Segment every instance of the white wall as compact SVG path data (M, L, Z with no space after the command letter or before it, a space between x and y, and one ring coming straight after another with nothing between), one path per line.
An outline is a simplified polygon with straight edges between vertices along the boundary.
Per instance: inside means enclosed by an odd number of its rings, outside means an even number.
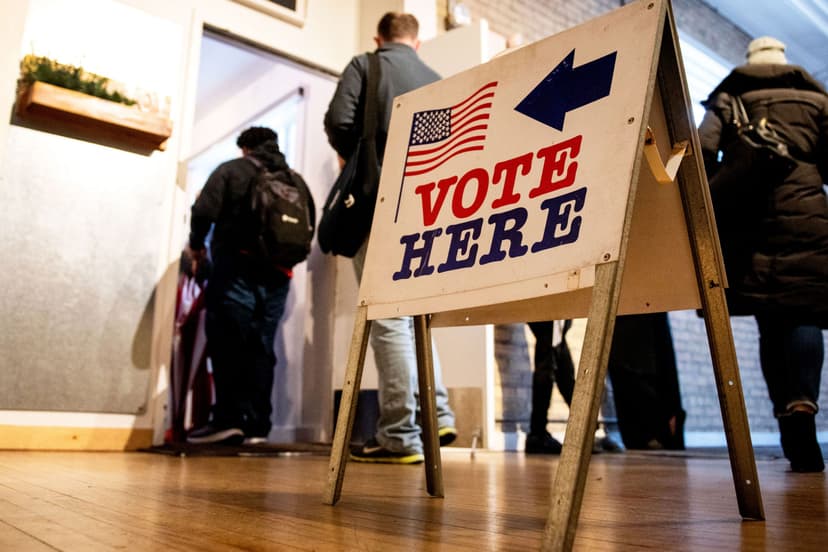
M106 349L105 363L114 371L125 370L134 381L112 380L132 397L137 386L148 399L146 407L131 414L70 415L54 412L0 411L0 427L23 426L34 428L76 427L154 430L158 442L166 390L175 281L173 273L186 231L184 221L189 205L182 182L177 184L178 162L189 155L200 33L205 23L330 71L341 71L356 48L357 1L309 2L305 26L299 27L228 0L20 0L0 4L0 109L10 114L14 96L8 85L16 80L20 57L31 50L31 42L49 44L44 54L72 55L65 63L90 63L96 70L125 82L169 92L173 133L166 151L143 155L0 121L0 138L5 138L0 161L0 196L9 210L3 218L19 223L4 252L12 258L22 250L34 250L26 257L37 270L34 275L11 273L7 262L1 270L5 282L30 285L34 293L0 291L4 304L20 312L16 325L21 333L32 328L45 331L44 340L22 341L38 355L67 378L58 380L32 375L27 383L41 389L44 395L59 391L90 363L66 352L88 351L92 363L101 361L100 351ZM155 287L155 303L150 315L151 336L140 339L148 348L149 366L136 368L123 339L135 333L141 314L122 309L120 299L145 300ZM134 258L133 243L121 241L121 251L112 251L129 226L141 237L141 259ZM47 320L61 319L62 335L82 334L81 340L56 340ZM80 255L50 259L64 237ZM132 262L150 276L139 283L123 275ZM90 312L111 313L111 326L90 325ZM0 359L21 346L20 341L6 339L0 345ZM32 315L33 300L48 303L51 313ZM137 39L122 40L146 23L154 28ZM67 300L100 301L92 310ZM128 288L116 289L121 278L137 289ZM95 254L101 255L101 264L87 262ZM115 404L113 411L128 411L131 407ZM73 445L52 441L52 449ZM52 202L51 212L43 210L43 201ZM156 64L156 70L142 71L147 64ZM30 11L34 14L24 25L24 15ZM79 32L90 21L94 29ZM109 347L114 336L121 345ZM70 213L69 220L61 220L61 213ZM108 47L93 41L97 35Z
M5 107L13 105L16 86L16 76L19 71L19 62L18 53L21 42L25 19L27 14L27 4L23 2L18 2L14 9L0 10L2 17L0 17L0 78L0 106ZM0 119L0 146L4 145L8 128L7 124ZM3 165L4 157L0 154L0 185L3 185ZM8 113L9 109L4 109L3 113Z
M31 7L36 15L33 24L44 29L53 23L53 10L69 9L62 22L87 20L114 33L109 48L92 47L95 29L80 36L70 24L51 31L47 41L52 54L70 52L82 61L88 56L97 71L117 75L118 80L152 86L169 93L173 134L166 150L148 156L0 122L0 138L9 135L0 157L0 197L29 189L36 182L42 198L51 196L50 189L61 191L51 219L58 220L60 207L69 205L80 210L72 216L69 233L87 257L98 250L107 260L98 271L84 270L86 259L62 259L65 267L77 272L75 280L66 281L67 270L39 270L36 289L45 290L54 312L75 314L75 320L83 328L85 314L66 302L67 295L95 298L119 316L113 318L114 327L101 328L98 323L82 332L87 343L76 343L77 349L95 351L115 335L132 335L137 324L138 314L117 308L119 293L105 291L112 285L113 273L124 279L123 256L111 251L125 226L140 227L140 235L148 236L141 247L146 256L139 263L148 276L128 297L145 298L152 287L156 291L149 346L149 368L138 371L128 391L139 387L148 398L146 409L132 414L86 414L49 411L0 410L0 426L136 429L153 431L156 444L161 439L166 404L175 268L188 227L185 226L190 203L180 164L191 155L198 142L193 128L200 41L204 24L331 72L342 71L352 55L365 50L358 45L371 41L379 14L391 9L414 9L406 3L374 3L374 11L366 12L363 4L369 0L308 1L307 18L302 28L229 0L20 0L0 4L0 109L11 112L13 93L8 85L16 80L20 56L31 50L21 30ZM349 346L357 291L350 260L325 257L315 251L308 263L305 281L296 281L294 292L305 298L310 315L306 318L304 340L304 366L343 367ZM309 132L300 170L312 184L320 209L336 171L327 145ZM11 215L23 225L8 244L9 254L21 247L37 247L30 242L34 234L47 238L47 247L66 233L62 227L39 228L36 215L42 212L36 198L19 196ZM458 346L452 339L443 340L437 331L439 347L446 366L445 379L448 386L467 386L466 369L476 374L477 367L468 365L467 347L485 349L488 345L464 341ZM70 379L88 363L79 364L63 343L47 339L39 352ZM330 401L303 401L302 422L314 427L324 426L330 420ZM23 313L22 326L34 326L39 320L25 314L31 310L31 300L20 294L0 293L1 298ZM162 33L144 32L140 40L122 41L116 32L142 21L152 22ZM309 120L323 113L330 98L326 91L308 97ZM325 382L304 378L302 397L329 397ZM132 360L123 348L110 351L109 364L130 372ZM47 394L64 387L64 382L49 381L48 376L33 382ZM141 72L156 56L168 70ZM362 387L376 386L370 360ZM429 20L428 11L417 12L425 30L437 24ZM128 185L113 186L113 175L125 173ZM433 1L418 0L417 10L429 7L436 12ZM132 205L141 219L136 222L129 210L112 209ZM111 15L134 9L135 17ZM86 197L75 193L81 184L86 187ZM81 228L88 222L95 230L87 234ZM58 314L70 328L71 315ZM19 275L1 271L13 283ZM15 348L15 342L3 342L0 348ZM95 167L86 177L81 174L85 166ZM51 442L52 449L73 444ZM27 34L42 43L42 33ZM455 371L448 366L463 364L463 370ZM333 374L333 386L342 385ZM148 57L146 51L164 52ZM163 75L160 81L153 81L157 73Z
M170 270L161 253L169 231L169 193L175 168L175 157L161 152L149 154L51 131L50 125L30 127L24 124L4 128L8 138L4 149L2 219L16 232L0 246L6 261L0 274L1 303L9 327L0 340L4 378L1 399L4 408L43 410L86 411L135 416L137 425L149 427L154 375L159 371L159 349L153 350L153 327L161 323L163 309L156 309L157 284ZM137 84L161 97L174 96L179 89L185 28L176 23L109 0L86 0L80 4L54 0L31 0L21 42L13 51L17 59L28 53L46 55L129 85ZM111 24L102 27L87 15L90 10ZM153 36L152 44L142 44L147 36Z

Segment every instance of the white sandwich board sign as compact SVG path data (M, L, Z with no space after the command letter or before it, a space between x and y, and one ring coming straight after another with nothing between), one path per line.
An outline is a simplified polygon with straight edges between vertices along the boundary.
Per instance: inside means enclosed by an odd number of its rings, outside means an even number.
M427 490L432 496L443 496L429 331L432 326L587 317L588 321L561 458L552 490L552 505L542 539L543 550L571 549L585 484L616 314L665 311L701 307L705 320L740 514L747 519L765 518L724 292L726 283L698 139L694 129L669 0L639 0L575 28L498 57L485 64L395 99L338 419L324 500L333 505L339 498L371 321L389 316L414 315Z
M643 6L635 16L622 9L602 19L600 25L587 24L525 47L460 74L402 96L395 101L360 299L371 319L408 314L438 313L536 298L593 287L595 265L618 259L627 205L643 124L649 124L648 90L660 23L657 11ZM658 206L656 222L679 221L678 232L666 233L652 227L643 236L645 241L669 240L663 248L642 243L641 251L660 255L648 277L632 282L649 288L649 299L620 307L622 312L652 312L700 306L677 188L652 190ZM648 281L664 281L657 272L672 271L662 302ZM588 302L580 301L578 310L563 314L585 316ZM509 308L518 316L514 321L526 320L526 314Z

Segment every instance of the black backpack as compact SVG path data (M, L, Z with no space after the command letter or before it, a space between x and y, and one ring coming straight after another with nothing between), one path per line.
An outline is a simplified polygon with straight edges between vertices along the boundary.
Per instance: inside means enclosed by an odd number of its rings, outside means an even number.
M309 254L314 233L315 219L313 198L303 179L295 172L289 169L272 172L261 167L251 189L251 202L258 253L273 265L289 269L306 259Z

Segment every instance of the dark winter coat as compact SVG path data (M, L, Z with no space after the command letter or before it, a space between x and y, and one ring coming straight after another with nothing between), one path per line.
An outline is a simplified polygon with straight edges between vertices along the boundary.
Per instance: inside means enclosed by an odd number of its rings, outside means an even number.
M267 167L270 171L289 170L285 159L275 141L268 141L251 151L250 155L255 161L247 157L238 158L222 163L212 172L192 208L191 219L190 247L197 250L203 247L205 239L212 226L215 225L211 240L210 249L214 262L219 263L225 260L232 263L240 253L257 250L254 240L256 235L252 228L250 194L258 172L257 162ZM301 178L297 173L293 172L291 178ZM316 212L311 204L311 213Z
M380 62L380 79L378 87L378 107L377 150L380 161L383 157L394 97L439 80L440 76L421 60L414 49L406 44L389 42L377 49ZM368 57L366 53L353 58L343 72L334 95L324 119L324 127L331 145L343 159L348 159L356 146L362 132L363 117L365 97L364 82L367 81Z
M709 179L729 282L728 299L733 314L777 313L828 326L828 204L823 184L828 181L828 94L804 69L792 65L758 64L738 67L713 91L704 105L708 110L698 131ZM764 116L782 135L796 161L793 169L779 171L746 159L752 152L741 145L730 123L732 117L730 100L733 95L740 96L751 119Z

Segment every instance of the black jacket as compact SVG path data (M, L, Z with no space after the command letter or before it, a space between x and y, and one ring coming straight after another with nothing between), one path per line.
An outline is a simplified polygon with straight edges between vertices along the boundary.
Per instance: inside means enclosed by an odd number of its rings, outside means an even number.
M815 321L824 327L828 324L828 204L823 184L828 181L828 96L822 86L803 69L794 65L758 64L738 67L714 90L704 104L708 110L699 128L699 134L711 187L730 289L727 294L734 314L777 313ZM741 147L731 124L730 97L740 95L750 117L765 117L778 129L797 161L793 170L779 175L753 171L750 177L736 177L741 173L730 169L744 164L751 151Z
M215 225L212 236L210 249L214 262L220 263L226 260L231 262L241 253L257 250L254 241L256 234L252 229L250 201L250 193L259 170L256 162L246 157L242 157L222 163L212 172L192 207L191 218L190 247L195 250L204 247L204 241L211 227ZM272 171L289 170L284 157L275 141L268 141L250 152L251 156ZM293 172L291 178L301 178L297 173ZM311 204L311 213L315 212Z
M381 163L383 157L394 98L415 89L439 80L440 76L421 60L414 49L404 43L386 43L377 50L380 61L380 76L378 98L377 152ZM324 119L325 130L331 145L343 159L347 159L353 151L361 135L362 130L365 96L365 84L367 80L368 60L367 53L353 58L343 72Z

